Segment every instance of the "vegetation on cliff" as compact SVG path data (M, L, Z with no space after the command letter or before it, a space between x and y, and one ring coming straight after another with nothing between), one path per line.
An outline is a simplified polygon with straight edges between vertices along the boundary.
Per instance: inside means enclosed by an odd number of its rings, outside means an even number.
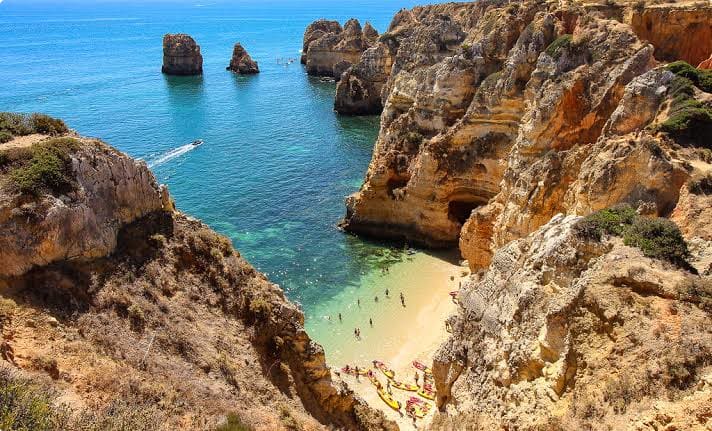
M72 189L74 183L71 173L71 161L70 154L79 149L79 141L73 138L66 137L64 138L55 138L40 142L28 147L23 147L12 150L10 154L4 153L0 161L0 169L8 173L13 184L20 192L36 195L46 191L56 194L66 193Z
M23 136L33 134L42 134L54 136L61 135L67 133L69 129L63 121L44 114L34 113L30 115L6 112L0 112L0 143L8 142L12 137Z
M625 204L595 212L580 220L575 227L578 233L583 237L599 241L606 235L622 237L626 245L639 248L645 256L653 258L663 259L685 268L691 268L687 260L691 256L688 247L677 225L669 219L640 216L633 207Z
M668 64L667 68L676 75L670 90L671 102L669 118L659 126L660 130L668 133L674 137L688 141L694 140L697 144L712 149L712 106L708 103L701 102L695 98L695 87L704 92L712 93L712 71L700 70L682 61Z

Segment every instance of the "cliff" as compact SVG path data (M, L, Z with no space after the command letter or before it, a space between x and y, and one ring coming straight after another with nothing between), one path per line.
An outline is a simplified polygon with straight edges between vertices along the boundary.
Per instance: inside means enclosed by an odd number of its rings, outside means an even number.
M428 6L397 12L387 32L344 74L337 86L335 108L345 114L381 113L381 127L362 189L347 199L343 228L356 234L396 239L431 247L458 248L476 275L459 293L459 312L448 323L453 332L434 362L439 411L431 427L439 429L707 429L710 409L710 334L708 330L712 244L709 239L712 120L712 74L693 66L710 57L712 6L706 3L622 2L593 3L486 0ZM619 205L624 205L632 226L587 237L578 231Z
M434 364L439 406L445 411L434 420L432 429L604 430L707 429L712 405L712 335L708 323L712 314L712 278L701 277L662 258L649 258L651 250L628 240L642 230L647 241L665 238L667 245L676 242L670 222L636 218L624 241L615 235L590 235L608 220L625 221L627 209L588 219L559 215L528 236L512 242L496 251L489 269L475 277L459 291L459 312L450 319L452 334L439 351ZM665 233L650 234L650 224L671 229Z
M172 75L198 75L202 74L203 68L203 58L199 46L191 36L184 34L166 34L163 39L163 60L162 73Z
M318 20L309 25L304 34L301 62L305 64L308 74L318 76L327 76L339 79L342 73L351 65L358 62L362 53L374 43L378 37L377 31L367 22L363 29L357 19L350 19L342 27L337 21Z
M304 332L302 311L286 299L281 289L252 268L226 239L199 222L176 211L166 188L158 185L147 167L99 141L62 132L53 137L27 129L0 146L0 312L0 396L11 412L31 412L14 416L15 426L34 430L113 429L155 430L160 429L214 429L226 420L256 429L393 429L393 425L367 407L342 384L333 382L321 348ZM20 125L25 119L4 113L0 121L4 129L6 118ZM6 398L25 387L31 388L30 394ZM45 406L38 410L28 410L30 405Z

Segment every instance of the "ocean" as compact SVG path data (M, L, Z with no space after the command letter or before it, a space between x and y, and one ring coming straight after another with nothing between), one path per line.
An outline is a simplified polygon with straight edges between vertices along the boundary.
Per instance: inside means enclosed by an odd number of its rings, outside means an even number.
M416 5L412 0L384 1L217 1L106 2L5 0L0 6L0 111L43 112L63 119L81 134L97 137L149 165L160 182L167 184L181 211L200 219L230 239L248 261L285 289L289 298L301 304L307 317L307 327L318 340L328 344L334 332L323 322L336 318L337 310L328 310L328 303L349 304L364 289L380 289L377 279L390 265L414 258L401 246L364 240L339 231L336 226L345 211L344 198L359 189L370 160L379 125L379 117L341 117L332 112L335 84L307 76L299 60L303 31L310 22L322 17L344 21L351 17L370 22L382 33L397 10ZM162 36L166 33L190 33L201 46L204 59L203 77L169 77L161 74ZM259 64L261 74L242 78L226 71L234 43L239 41ZM206 142L200 147L185 146L197 138Z

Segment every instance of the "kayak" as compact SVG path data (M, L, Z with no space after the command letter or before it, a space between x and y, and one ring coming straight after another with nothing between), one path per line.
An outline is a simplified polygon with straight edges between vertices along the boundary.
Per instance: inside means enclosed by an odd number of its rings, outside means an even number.
M383 362L379 361L373 361L375 367L382 371L384 375L390 379L391 379L395 376L395 372L387 367Z
M413 361L413 363L412 363L415 368L422 371L427 374L432 374L432 370L424 364L421 362L417 361Z
M391 386L398 389L406 391L417 391L419 388L419 386L412 384L408 384L401 382L393 380Z
M414 416L417 418L422 418L426 416L428 412L420 406L418 405L413 404L407 408L408 413L412 416Z
M435 398L435 392L431 391L430 390L421 388L417 391L418 395L422 397L430 400L434 400Z
M389 394L381 388L380 387L377 391L381 399L393 409L397 411L400 410L400 405L397 400L396 400Z
M351 366L348 370L345 366L341 370L341 371L347 374L354 375L355 377L356 373L356 368ZM358 373L358 374L363 376L368 374L368 370L364 368L359 368Z

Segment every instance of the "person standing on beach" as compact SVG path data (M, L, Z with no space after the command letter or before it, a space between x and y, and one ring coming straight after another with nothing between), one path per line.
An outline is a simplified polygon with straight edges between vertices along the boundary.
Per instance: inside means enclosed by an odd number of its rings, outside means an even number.
M341 323L342 321L342 317L341 313L338 313L338 318Z
M389 297L389 289L386 288L385 293L386 297Z
M400 292L400 298L402 306L405 307L405 303L404 296L402 292Z
M369 318L369 322L371 327L373 327L373 323L372 318Z
M375 296L374 300L376 301L374 302L378 302L378 296Z
M388 379L387 382L387 392L392 395L392 392L390 379Z
M361 298L357 299L357 304L360 309L360 299Z
M419 375L417 371L415 373L415 381L416 385L419 385Z

